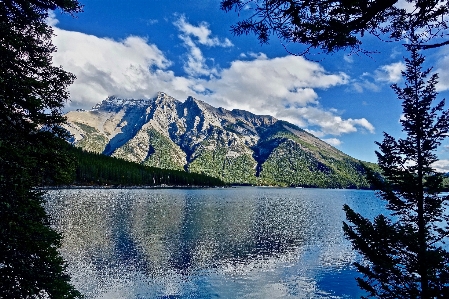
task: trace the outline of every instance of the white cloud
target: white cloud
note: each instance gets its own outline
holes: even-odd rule
[[[375,80],[378,81],[390,83],[396,83],[400,81],[402,77],[402,75],[401,71],[405,69],[405,64],[402,62],[398,62],[387,65],[384,65],[375,70]]]
[[[449,172],[449,160],[440,160],[433,163],[432,166],[437,172],[445,173]]]
[[[341,140],[340,140],[336,138],[326,138],[328,139],[324,139],[322,140],[333,146],[338,146],[342,144]]]
[[[187,56],[187,60],[185,62],[184,67],[184,71],[189,75],[193,77],[196,76],[212,76],[217,75],[218,71],[216,68],[210,68],[207,64],[202,52],[200,49],[193,41],[189,36],[184,36],[180,35],[179,37],[183,40],[185,46],[188,48],[189,52],[186,56]]]
[[[213,47],[229,47],[233,46],[229,39],[225,39],[222,41],[216,37],[211,37],[211,31],[208,27],[209,25],[203,21],[198,27],[188,23],[183,15],[173,24],[178,28],[180,32],[179,38],[183,41],[184,45],[189,51],[184,67],[185,72],[193,77],[196,76],[215,76],[218,72],[217,68],[208,66],[207,61],[198,45],[197,44]]]
[[[400,51],[399,51],[396,47],[392,49],[390,54],[390,58],[392,59],[396,59],[399,55],[400,56],[402,57],[403,53]]]
[[[351,55],[344,55],[343,58],[347,63],[353,63],[354,61],[353,56]]]
[[[173,96],[185,95],[190,92],[190,86],[194,85],[189,79],[175,76],[173,72],[167,69],[172,64],[155,45],[151,45],[143,38],[131,36],[122,41],[117,41],[76,32],[62,30],[54,28],[56,36],[52,39],[58,50],[53,56],[54,65],[62,65],[64,69],[73,73],[78,77],[75,82],[69,89],[71,96],[71,102],[67,106],[87,108],[92,106],[108,96],[115,95],[122,97],[131,97],[142,98],[151,97],[161,90],[170,90]]]
[[[361,93],[367,90],[375,92],[379,92],[381,90],[381,86],[378,82],[392,83],[396,83],[400,81],[402,77],[401,71],[405,69],[405,64],[402,62],[398,62],[387,65],[384,65],[377,68],[373,73],[375,74],[364,72],[359,79],[352,80],[350,90]]]
[[[354,133],[360,130],[371,133],[375,133],[375,128],[369,121],[364,118],[358,119],[344,119],[333,111],[327,110],[312,106],[295,109],[286,109],[279,112],[278,115],[284,119],[298,124],[299,119],[302,123],[299,124],[303,127],[315,127],[319,129],[310,130],[308,131],[319,137],[323,137],[329,135],[339,136],[343,134]]]
[[[374,132],[374,128],[365,118],[355,119],[343,119],[336,110],[320,108],[317,90],[350,83],[350,78],[344,73],[329,73],[318,63],[296,56],[288,56],[270,59],[264,53],[247,53],[245,59],[233,61],[228,69],[209,68],[199,46],[226,46],[227,42],[212,37],[205,24],[195,27],[183,21],[178,25],[184,45],[188,48],[188,59],[185,66],[188,77],[176,75],[170,68],[172,63],[156,45],[149,44],[145,38],[132,36],[120,41],[54,28],[56,35],[53,42],[58,48],[58,52],[54,54],[54,63],[75,74],[78,78],[70,88],[72,101],[68,105],[68,109],[83,108],[88,109],[108,96],[113,95],[130,98],[151,98],[159,91],[163,91],[180,100],[184,100],[190,95],[206,101],[215,106],[230,109],[243,109],[258,114],[266,114],[295,123],[301,127],[313,130],[320,136],[332,135],[336,136],[361,131]],[[338,144],[337,139],[330,138],[328,142]]]
[[[149,19],[144,22],[148,25],[153,25],[158,23],[159,21],[156,19]]]
[[[263,60],[268,59],[267,55],[264,53],[260,53],[262,52],[256,53],[250,52],[249,55],[251,57],[257,59]]]
[[[308,61],[301,57],[291,56],[269,59],[264,55],[259,55],[256,59],[248,61],[235,60],[228,69],[221,70],[218,77],[203,83],[208,89],[219,91],[214,94],[213,98],[217,104],[229,106],[236,105],[241,109],[252,110],[262,114],[269,114],[278,113],[288,107],[303,107],[309,104],[317,103],[318,96],[314,89],[319,88],[324,89],[345,83],[349,80],[345,73],[329,74],[317,63]]]
[[[445,47],[444,47],[438,53],[439,57],[436,63],[434,64],[439,67],[434,71],[439,74],[439,81],[435,89],[439,92],[449,90],[449,49]]]
[[[413,12],[415,10],[415,6],[414,2],[411,3],[405,0],[400,0],[395,4],[395,8],[396,7],[400,9],[404,9],[409,13]]]
[[[181,16],[179,20],[174,23],[178,28],[181,32],[183,36],[191,36],[196,37],[199,43],[203,45],[210,46],[230,47],[233,46],[232,42],[226,38],[221,41],[216,37],[211,37],[212,32],[209,28],[208,23],[204,22],[200,23],[199,26],[195,26],[187,22],[185,16]]]
[[[45,21],[46,24],[50,26],[56,26],[59,22],[56,17],[56,13],[55,15],[54,11],[50,10],[48,12],[48,16],[46,20]]]
[[[361,93],[365,91],[366,90],[375,91],[373,92],[378,92],[381,90],[380,89],[379,85],[372,82],[366,79],[361,79],[363,80],[354,80],[351,84],[351,89],[356,92],[359,93]]]

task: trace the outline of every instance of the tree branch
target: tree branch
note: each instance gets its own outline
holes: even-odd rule
[[[442,46],[449,45],[449,40],[448,40],[441,43],[429,44],[424,45],[422,44],[410,45],[404,44],[404,46],[409,47],[416,47],[416,49],[426,50],[429,49],[437,48]]]

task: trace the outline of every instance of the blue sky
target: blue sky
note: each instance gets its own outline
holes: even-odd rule
[[[387,43],[369,36],[364,39],[364,48],[381,52],[373,55],[350,55],[343,51],[328,55],[316,53],[303,57],[292,55],[301,51],[302,46],[291,44],[284,45],[274,36],[268,45],[261,45],[255,36],[233,36],[229,27],[239,19],[238,13],[224,13],[219,8],[220,0],[181,1],[163,0],[141,0],[125,1],[83,0],[84,11],[74,18],[54,12],[48,21],[55,28],[54,42],[58,49],[54,56],[54,63],[75,74],[78,78],[70,88],[71,100],[66,107],[66,111],[80,108],[87,109],[111,95],[129,98],[152,98],[161,90],[183,102],[189,95],[218,107],[243,109],[258,114],[268,114],[298,125],[357,159],[376,162],[374,141],[382,141],[384,131],[396,137],[401,137],[400,124],[401,104],[389,86],[393,83],[402,83],[400,72],[404,68],[403,59],[405,53],[401,43]],[[440,98],[447,97],[449,88],[449,47],[425,52],[428,62],[440,75]],[[449,171],[449,140],[437,151],[441,160],[437,166],[441,170]],[[408,5],[403,1],[399,1],[399,5]]]

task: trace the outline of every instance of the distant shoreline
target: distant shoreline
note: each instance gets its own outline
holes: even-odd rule
[[[189,185],[167,185],[164,184],[160,185],[154,185],[156,186],[146,185],[141,186],[139,185],[134,186],[118,185],[72,185],[50,186],[42,186],[36,187],[36,189],[45,190],[72,189],[209,189],[223,189],[227,188],[248,187],[275,188],[290,189],[309,189],[348,190],[376,190],[370,189],[366,189],[362,188],[358,189],[354,188],[329,188],[293,186],[280,186],[258,185],[237,184],[233,184],[225,186]]]
[[[163,185],[149,186],[151,185],[145,186],[136,186],[114,185],[107,186],[95,185],[64,185],[60,186],[40,186],[35,189],[46,190],[69,189],[194,189],[217,188],[233,188],[230,186],[208,186],[186,185],[187,186],[181,185]]]

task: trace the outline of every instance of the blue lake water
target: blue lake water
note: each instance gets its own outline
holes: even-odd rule
[[[88,298],[306,298],[359,298],[362,294],[355,281],[357,274],[351,264],[359,257],[352,251],[350,243],[343,237],[342,224],[345,218],[342,206],[346,203],[366,217],[372,217],[383,211],[384,203],[371,191],[280,188],[241,187],[221,189],[76,189],[51,190],[47,194],[47,210],[51,216],[53,226],[64,235],[61,251],[67,261],[73,284]]]

